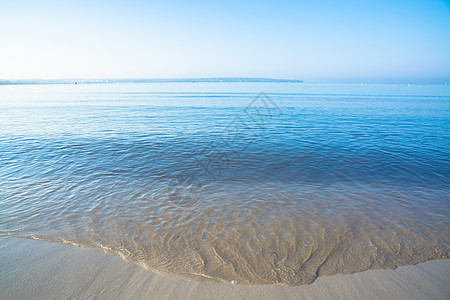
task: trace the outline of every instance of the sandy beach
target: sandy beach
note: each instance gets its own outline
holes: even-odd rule
[[[347,275],[340,275],[319,277],[313,284],[294,287],[286,287],[279,285],[236,285],[206,282],[195,282],[158,275],[135,264],[123,261],[120,257],[108,255],[99,251],[56,243],[14,238],[1,238],[0,243],[0,299],[151,299],[329,299],[450,299],[450,260],[435,260],[413,266],[400,267],[394,270],[373,270]]]
[[[246,1],[41,1],[36,5],[30,1],[3,1],[0,10],[0,26],[3,30],[0,51],[0,300],[53,299],[273,299],[444,299],[450,299],[450,1],[332,1],[328,0]]]

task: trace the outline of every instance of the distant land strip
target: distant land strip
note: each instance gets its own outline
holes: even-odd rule
[[[187,78],[165,79],[34,79],[12,80],[0,80],[0,85],[26,85],[49,84],[94,84],[117,83],[177,83],[200,82],[263,82],[286,83],[303,83],[303,80],[282,79],[262,78],[252,78],[230,77],[226,77],[224,78]]]

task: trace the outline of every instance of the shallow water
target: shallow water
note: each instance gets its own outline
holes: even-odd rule
[[[450,86],[363,85],[321,85],[269,83],[155,83],[134,84],[1,86],[0,94],[0,234],[64,242],[111,251],[154,271],[170,275],[252,284],[276,283],[290,285],[310,283],[318,276],[355,272],[373,268],[387,268],[439,258],[450,258],[450,170]]]

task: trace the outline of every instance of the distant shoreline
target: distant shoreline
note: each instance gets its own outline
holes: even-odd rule
[[[100,79],[33,79],[11,80],[0,80],[0,85],[28,85],[51,84],[94,84],[117,83],[176,83],[199,82],[259,82],[290,83],[303,83],[303,80],[280,79],[264,78],[257,78],[226,77],[222,78],[195,78],[153,79],[147,79],[143,78],[139,79],[110,79],[106,78]]]

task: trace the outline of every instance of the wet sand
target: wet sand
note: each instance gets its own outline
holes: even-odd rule
[[[150,299],[307,299],[450,299],[450,260],[435,260],[412,266],[400,267],[394,270],[373,270],[347,275],[322,276],[316,279],[314,283],[295,287],[287,287],[279,285],[236,285],[206,282],[195,282],[158,275],[132,263],[124,262],[120,257],[108,255],[99,251],[56,243],[14,238],[0,238],[0,299],[64,299],[68,298],[79,299]]]

